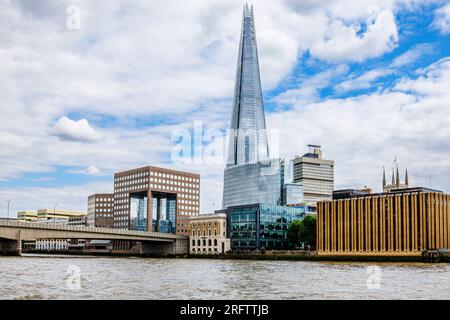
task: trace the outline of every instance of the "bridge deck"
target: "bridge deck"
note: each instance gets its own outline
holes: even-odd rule
[[[20,231],[24,235],[23,240],[31,237],[26,234],[36,233],[36,237],[39,234],[48,233],[48,238],[56,238],[66,233],[67,238],[83,238],[83,236],[87,239],[107,239],[109,236],[111,240],[122,239],[127,240],[158,241],[166,241],[185,240],[189,237],[180,235],[154,232],[148,232],[118,229],[78,226],[73,226],[57,224],[44,224],[25,222],[9,219],[0,219],[0,238],[2,237],[2,233],[9,233],[4,230],[13,231]],[[3,235],[8,239],[10,237]]]

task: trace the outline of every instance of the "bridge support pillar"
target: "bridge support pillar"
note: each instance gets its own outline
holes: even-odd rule
[[[140,254],[145,255],[165,256],[170,255],[183,255],[189,253],[189,240],[181,240],[177,239],[170,243],[146,242],[141,242]]]
[[[0,239],[0,255],[13,256],[20,256],[21,254],[21,242],[20,240]]]

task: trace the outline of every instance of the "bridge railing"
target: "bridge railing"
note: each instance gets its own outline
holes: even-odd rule
[[[90,233],[99,233],[115,235],[122,235],[144,237],[166,238],[173,239],[188,238],[185,236],[165,233],[151,232],[139,231],[123,229],[104,228],[83,226],[78,226],[59,224],[46,223],[24,222],[17,219],[8,219],[0,218],[0,226],[29,228],[44,229],[56,230],[69,231],[74,231]]]

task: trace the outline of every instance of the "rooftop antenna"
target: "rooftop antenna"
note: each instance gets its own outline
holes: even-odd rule
[[[432,187],[432,180],[431,169],[429,172],[429,186],[431,190]]]

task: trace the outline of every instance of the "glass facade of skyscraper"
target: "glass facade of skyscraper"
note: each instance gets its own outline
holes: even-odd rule
[[[245,204],[258,203],[264,203],[278,205],[282,205],[282,190],[284,181],[284,160],[279,159],[272,159],[255,163],[246,164],[227,167],[224,172],[224,196],[223,198],[224,208]]]
[[[237,251],[248,251],[262,249],[273,250],[288,249],[287,232],[290,223],[295,220],[301,220],[305,215],[305,208],[301,206],[293,207],[262,204],[255,204],[253,205],[248,205],[232,207],[228,208],[228,225],[231,242],[231,249]]]
[[[238,57],[232,117],[231,122],[231,133],[229,137],[227,159],[227,163],[224,173],[224,186],[222,207],[227,208],[232,206],[255,203],[281,204],[281,193],[283,185],[284,163],[281,159],[270,159],[261,86],[253,9],[245,4],[244,9]]]
[[[130,194],[130,229],[132,230],[147,231],[147,199],[146,195]]]
[[[231,124],[231,128],[234,133],[229,138],[229,146],[227,162],[228,166],[254,162],[269,159],[269,153],[261,86],[255,28],[253,9],[245,5],[244,10],[237,65],[233,110]]]
[[[166,233],[175,233],[176,227],[176,196],[172,194],[154,193],[153,196],[153,215],[153,219],[152,223],[153,227],[153,231],[159,230],[159,232]],[[159,223],[159,228],[157,227]]]
[[[283,204],[286,205],[293,205],[300,204],[305,201],[304,200],[303,185],[299,183],[286,183],[283,188]]]

